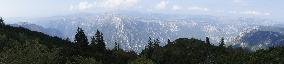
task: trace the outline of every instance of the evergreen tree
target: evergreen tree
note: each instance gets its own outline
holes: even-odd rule
[[[91,42],[90,46],[93,47],[95,47],[97,43],[96,40],[95,36],[92,36],[91,38]]]
[[[4,21],[2,17],[0,17],[0,24],[1,26],[5,25]]]
[[[154,45],[152,41],[151,37],[149,37],[148,44],[146,48],[151,49],[153,49]]]
[[[206,37],[206,39],[205,43],[210,44],[210,42],[209,37]]]
[[[75,47],[79,49],[83,49],[87,48],[88,44],[88,40],[87,37],[82,29],[78,27],[77,32],[75,36],[75,41],[74,39],[75,43]]]
[[[167,42],[168,44],[172,44],[174,43],[169,40],[171,39],[168,39]]]
[[[96,35],[92,37],[92,41],[91,46],[97,48],[95,49],[102,52],[106,50],[106,47],[104,46],[106,46],[103,38],[103,34],[99,31],[97,30],[96,34],[94,34]]]
[[[146,47],[145,46],[145,50],[142,51],[142,55],[143,54],[149,58],[151,57],[154,50],[154,44],[150,36],[148,42],[148,43]]]
[[[143,56],[142,57],[138,57],[138,58],[130,62],[129,64],[156,64],[153,60],[146,58],[148,57]]]
[[[156,48],[160,47],[159,44],[162,43],[158,40],[160,39],[156,39],[155,41],[154,39],[154,48]]]
[[[114,48],[115,50],[119,50],[120,48],[119,44],[116,42],[115,43],[115,47]]]
[[[218,46],[223,47],[225,46],[224,39],[222,36],[220,43],[221,44]]]
[[[67,41],[71,41],[70,38],[67,37],[65,40]]]

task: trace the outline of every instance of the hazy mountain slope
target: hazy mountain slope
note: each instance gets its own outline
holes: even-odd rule
[[[45,28],[41,26],[35,24],[31,24],[27,22],[21,22],[14,24],[10,24],[10,26],[19,27],[23,27],[33,31],[37,31],[42,32],[51,36],[54,36],[63,37],[61,32],[55,29],[49,28]]]
[[[239,36],[237,37],[235,42],[239,42],[234,44],[236,45],[234,46],[241,47],[246,47],[252,50],[256,50],[270,47],[275,46],[279,46],[284,45],[284,36],[283,34],[279,32],[267,31],[262,31],[257,30],[253,31],[246,33],[241,36]]]
[[[238,36],[244,32],[249,32],[253,30],[262,29],[260,26],[272,26],[278,23],[274,23],[268,20],[257,19],[245,18],[229,19],[211,16],[202,15],[198,16],[174,16],[144,15],[116,15],[108,14],[104,15],[84,14],[74,14],[76,15],[61,16],[47,17],[43,18],[31,19],[30,22],[37,24],[46,28],[51,28],[59,30],[62,34],[64,38],[69,37],[72,41],[77,27],[82,27],[86,32],[89,37],[93,36],[97,29],[103,32],[106,40],[108,47],[112,47],[113,43],[116,42],[121,43],[122,48],[129,50],[130,49],[139,50],[143,49],[147,42],[149,37],[157,38],[164,42],[168,39],[174,40],[175,39],[184,37],[187,38],[194,37],[199,39],[203,39],[208,36],[211,40],[213,44],[217,45],[221,37],[224,37],[227,45],[235,44],[237,42],[233,42],[236,38]],[[161,43],[163,45],[167,43]],[[262,22],[264,23],[257,23]]]
[[[31,30],[21,27],[14,27],[9,25],[5,25],[7,26],[1,27],[0,32],[0,36],[2,45],[0,46],[4,46],[8,43],[5,42],[16,42],[23,43],[31,41],[39,42],[38,43],[46,45],[47,47],[54,48],[68,46],[72,45],[71,44],[71,43],[58,37],[54,37],[41,33],[42,32],[32,31]]]

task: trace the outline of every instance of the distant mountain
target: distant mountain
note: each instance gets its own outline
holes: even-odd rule
[[[237,37],[236,41],[239,42],[239,43],[234,46],[237,46],[244,47],[248,48],[252,50],[263,49],[270,47],[276,46],[280,46],[284,45],[284,37],[283,33],[270,31],[262,31],[254,30],[256,31],[252,31],[248,33],[246,33],[242,36]]]
[[[45,28],[41,26],[35,24],[31,24],[27,22],[19,22],[15,24],[10,24],[11,26],[18,27],[23,27],[28,29],[34,31],[42,32],[51,36],[53,36],[62,37],[62,33],[56,29],[50,28]]]
[[[114,44],[115,41],[121,44],[123,49],[130,50],[140,51],[144,48],[147,43],[149,37],[161,39],[159,40],[163,42],[161,45],[166,45],[165,40],[169,39],[173,40],[179,38],[190,38],[192,37],[200,39],[204,39],[208,36],[214,45],[218,45],[220,38],[224,36],[226,45],[239,44],[235,42],[236,37],[245,32],[248,32],[259,29],[263,29],[259,26],[273,26],[279,23],[275,23],[269,20],[260,19],[246,18],[240,17],[242,18],[233,19],[220,17],[201,15],[178,16],[172,15],[133,15],[111,14],[101,14],[103,15],[95,14],[76,14],[72,15],[62,16],[47,17],[43,18],[29,19],[29,22],[42,26],[46,28],[50,28],[55,29],[62,33],[63,38],[69,37],[72,41],[77,27],[81,27],[85,30],[86,34],[90,37],[94,35],[94,34],[97,29],[103,32],[106,41],[107,47],[111,48]]]

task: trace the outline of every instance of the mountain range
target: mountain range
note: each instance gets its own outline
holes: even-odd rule
[[[168,39],[173,40],[179,38],[190,38],[192,37],[204,40],[208,36],[212,42],[210,43],[215,45],[219,45],[219,41],[223,36],[225,39],[225,43],[227,46],[231,45],[239,47],[248,47],[252,49],[264,48],[269,47],[263,44],[272,44],[268,46],[272,46],[277,44],[281,44],[283,38],[282,34],[284,30],[280,23],[275,21],[265,19],[253,18],[240,17],[236,18],[227,18],[214,16],[202,15],[189,15],[185,16],[181,15],[182,16],[168,15],[149,15],[135,14],[131,15],[115,14],[75,14],[73,15],[59,16],[39,18],[29,19],[24,20],[30,23],[17,23],[12,25],[19,25],[27,28],[33,30],[43,32],[50,35],[54,36],[58,36],[62,38],[70,38],[72,41],[78,26],[85,30],[87,36],[90,37],[95,34],[96,30],[100,30],[104,35],[106,41],[107,47],[112,48],[115,42],[120,43],[122,48],[126,50],[130,50],[141,51],[147,44],[149,37],[153,38],[158,39],[163,42],[159,45],[164,45],[168,43],[164,42]],[[274,41],[268,41],[272,39]]]

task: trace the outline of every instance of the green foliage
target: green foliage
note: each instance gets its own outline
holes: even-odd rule
[[[283,64],[284,62],[284,52],[283,54],[284,50],[284,47],[277,47],[275,48],[271,48],[268,50],[259,50],[251,54],[249,58],[250,58],[249,60],[250,62],[248,63],[255,64]]]
[[[162,47],[158,44],[162,43],[158,40],[160,39],[156,39],[155,41],[154,39],[154,48],[157,48]]]
[[[149,58],[152,56],[154,49],[154,42],[153,42],[151,37],[149,37],[148,44],[145,48],[141,53],[141,55],[145,55],[146,56]]]
[[[118,43],[116,41],[115,44],[114,50],[120,50],[121,49]]]
[[[67,61],[66,64],[102,64],[104,63],[100,62],[93,58],[85,58],[81,56],[73,56],[70,58],[71,59]],[[74,60],[75,61],[70,61],[70,60]]]
[[[68,40],[70,39],[63,39],[56,37],[49,36],[39,32],[33,31],[20,27],[13,27],[6,25],[2,25],[0,29],[0,63],[3,64],[284,64],[284,47],[275,47],[265,50],[259,50],[255,52],[250,52],[245,50],[241,48],[233,48],[232,46],[226,47],[224,43],[224,38],[221,39],[219,46],[215,46],[210,44],[209,37],[206,37],[206,40],[204,41],[192,38],[191,39],[185,38],[180,38],[171,42],[168,38],[168,43],[164,46],[160,46],[161,41],[157,39],[153,40],[150,37],[148,43],[143,51],[138,55],[133,51],[125,51],[119,47],[119,43],[115,43],[114,49],[110,50],[106,49],[104,40],[102,32],[97,30],[96,34],[91,39],[91,43],[92,44],[88,45],[88,40],[82,29],[79,27],[75,36],[75,42],[73,43]],[[0,25],[3,21],[5,20],[0,19]]]
[[[0,17],[0,25],[1,27],[5,25],[4,21],[2,17]]]
[[[210,44],[210,42],[209,37],[206,37],[205,43]]]
[[[57,61],[58,53],[59,53],[58,49],[49,49],[45,46],[41,44],[38,43],[38,41],[27,41],[23,43],[16,42],[12,42],[13,46],[9,47],[5,47],[3,51],[0,54],[1,57],[0,58],[1,63],[10,64],[19,64],[23,63],[32,64],[49,64],[56,63]]]
[[[78,27],[75,37],[74,43],[75,41],[75,46],[76,48],[81,50],[86,49],[88,45],[88,41],[87,37],[82,29],[83,28],[80,28]]]
[[[103,33],[101,33],[101,32],[97,30],[96,34],[94,34],[96,35],[92,37],[92,42],[91,40],[92,44],[91,42],[91,48],[92,46],[94,50],[95,49],[97,51],[101,52],[105,52],[106,51],[106,47],[103,37]]]
[[[168,44],[172,44],[174,43],[169,40],[171,39],[168,39],[167,42]]]
[[[181,38],[174,41],[174,44],[170,44],[163,46],[165,47],[158,48],[154,48],[153,53],[152,51],[151,56],[147,55],[146,56],[151,59],[156,63],[161,64],[206,64],[211,63],[215,64],[216,63],[218,64],[229,63],[229,64],[233,62],[234,63],[239,63],[237,62],[244,63],[239,61],[245,61],[246,59],[247,58],[241,55],[245,54],[244,55],[248,54],[241,50],[242,51],[237,51],[237,49],[231,48],[231,49],[223,47],[222,48],[208,44],[203,41],[195,39],[193,39]],[[144,55],[144,53],[143,52],[146,52],[150,49],[144,49],[142,53],[140,54]],[[235,58],[230,58],[233,57]]]
[[[141,57],[139,57],[133,61],[132,61],[128,64],[157,64],[155,62],[150,59],[146,58],[148,57],[143,56]]]
[[[112,58],[116,60],[112,63],[117,64],[127,64],[127,63],[132,61],[137,58],[137,54],[136,53],[132,51],[128,52],[126,52],[121,49],[117,50],[114,50],[113,52],[114,58]]]
[[[5,25],[0,28],[0,52],[0,63],[15,64],[23,63],[32,64],[48,64],[58,63],[62,62],[58,60],[62,59],[61,58],[60,54],[62,49],[71,45],[72,44],[68,41],[63,40],[57,37],[52,37],[39,32],[31,31],[21,27],[13,27],[6,25]]]
[[[153,49],[154,45],[154,44],[151,37],[149,37],[149,39],[148,44],[146,48]]]
[[[222,37],[220,41],[219,47],[225,47],[224,38]]]

